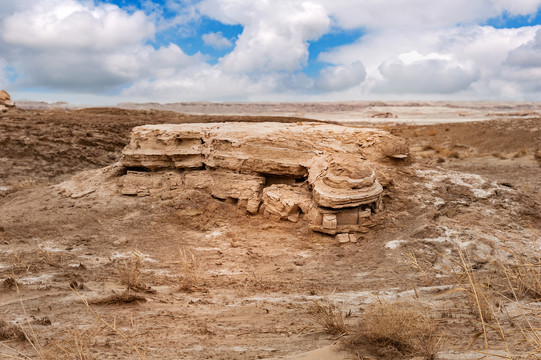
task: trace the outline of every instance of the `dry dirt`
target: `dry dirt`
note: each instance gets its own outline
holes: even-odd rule
[[[408,141],[412,153],[411,160],[393,163],[393,171],[380,175],[385,193],[381,223],[356,243],[340,244],[332,237],[308,231],[301,223],[273,222],[196,191],[165,200],[158,196],[130,197],[120,195],[120,176],[124,170],[115,164],[128,141],[130,128],[140,124],[225,121],[278,121],[277,117],[197,116],[161,111],[102,108],[78,110],[12,110],[0,115],[0,358],[59,358],[68,353],[75,359],[78,349],[93,359],[139,359],[136,347],[146,359],[295,359],[398,358],[398,354],[361,340],[353,350],[346,345],[362,324],[369,305],[381,301],[421,303],[444,331],[442,346],[435,359],[479,359],[484,348],[481,321],[460,291],[451,291],[457,280],[450,269],[458,247],[470,253],[473,270],[482,275],[489,265],[506,248],[534,257],[541,243],[541,117],[421,126],[390,124],[380,126]],[[535,359],[539,349],[522,338],[516,308],[500,303],[503,330],[514,358]],[[330,335],[315,321],[313,303],[329,299],[344,315],[350,336]],[[487,342],[490,351],[502,355],[502,338],[489,328]],[[532,308],[541,307],[536,297],[525,299]],[[294,117],[279,121],[301,121]],[[533,325],[540,319],[532,316]]]

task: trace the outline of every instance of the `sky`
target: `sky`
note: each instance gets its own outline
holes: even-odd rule
[[[75,104],[107,105],[122,102],[244,101],[350,101],[373,100],[494,100],[541,101],[541,0],[0,0],[0,88],[8,90],[15,100],[66,101]]]

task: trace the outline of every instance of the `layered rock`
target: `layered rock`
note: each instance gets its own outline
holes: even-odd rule
[[[15,107],[15,105],[10,96],[5,90],[1,90],[0,93],[0,111],[4,111],[8,108]]]
[[[176,182],[180,187],[205,191],[219,199],[232,199],[252,214],[258,213],[267,218],[276,220],[303,221],[313,230],[330,234],[364,232],[369,225],[371,216],[382,208],[382,187],[377,179],[374,164],[407,157],[409,153],[407,146],[399,139],[383,131],[371,129],[363,129],[316,123],[294,124],[272,123],[214,123],[208,124],[158,125],[141,126],[133,130],[130,144],[124,149],[122,163],[128,170],[123,191],[127,195],[145,196],[152,193],[153,179],[162,176],[178,176]]]

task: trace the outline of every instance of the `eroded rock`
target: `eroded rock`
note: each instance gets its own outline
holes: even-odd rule
[[[4,111],[8,109],[7,108],[15,107],[15,105],[10,96],[5,90],[1,90],[0,93],[0,111]]]
[[[304,221],[310,229],[332,235],[341,234],[344,241],[349,233],[352,239],[358,239],[354,233],[365,233],[369,227],[374,225],[372,215],[382,209],[382,198],[383,188],[377,178],[376,168],[382,163],[392,164],[391,159],[400,159],[408,156],[409,150],[403,141],[382,130],[352,128],[335,125],[315,123],[295,124],[273,123],[224,123],[216,124],[150,125],[133,129],[130,143],[123,152],[122,164],[128,170],[124,180],[123,195],[149,196],[164,178],[169,179],[176,174],[178,191],[185,189],[204,191],[216,198],[223,200],[231,200],[251,214],[260,214],[264,217],[273,220]],[[169,186],[167,191],[177,191]]]

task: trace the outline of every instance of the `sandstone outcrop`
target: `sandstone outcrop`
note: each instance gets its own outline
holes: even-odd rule
[[[0,111],[4,111],[8,108],[15,107],[15,105],[10,96],[5,90],[1,90],[0,93]]]
[[[310,229],[332,235],[337,234],[366,232],[368,227],[373,226],[372,215],[382,209],[382,198],[383,188],[377,178],[375,169],[382,163],[391,164],[409,156],[409,150],[403,141],[382,130],[352,128],[318,123],[289,124],[279,123],[215,123],[210,124],[156,125],[141,126],[133,129],[130,142],[123,152],[122,165],[127,169],[122,193],[126,195],[146,196],[167,184],[169,191],[191,189],[203,190],[216,198],[235,202],[252,214],[259,214],[272,220],[305,221]]]

